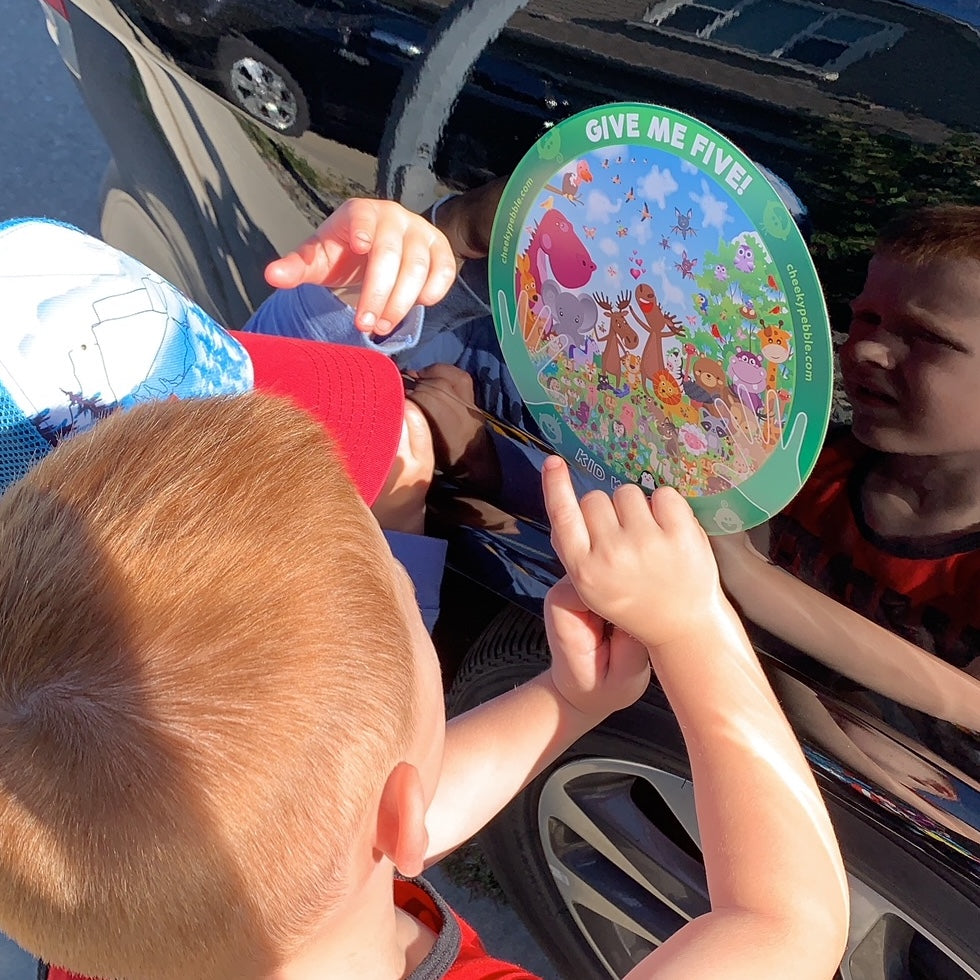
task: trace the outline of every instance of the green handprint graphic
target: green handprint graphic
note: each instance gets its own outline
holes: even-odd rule
[[[745,501],[768,517],[778,512],[798,490],[802,483],[800,460],[808,423],[808,415],[804,412],[797,413],[788,432],[782,428],[782,418],[779,401],[774,391],[768,391],[766,402],[767,413],[775,429],[780,432],[778,442],[764,459],[764,472],[751,473],[751,460],[757,456],[756,450],[764,443],[762,428],[757,418],[751,413],[739,413],[738,419],[730,407],[719,399],[715,403],[720,416],[725,420],[736,451],[739,455],[742,472],[722,464],[715,465],[716,472],[730,482],[733,491],[741,496]]]

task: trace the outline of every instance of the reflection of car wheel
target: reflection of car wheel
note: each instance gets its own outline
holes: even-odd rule
[[[252,116],[273,129],[286,135],[299,135],[309,127],[309,110],[307,101],[300,86],[286,68],[259,47],[244,39],[231,37],[222,39],[218,47],[217,60],[220,81],[227,97],[236,103]]]
[[[661,692],[653,686],[641,703],[588,734],[538,778],[483,832],[480,839],[496,875],[512,903],[564,976],[620,976],[689,919],[708,909],[706,882],[699,851],[691,784],[679,731]],[[450,696],[450,710],[455,714],[509,689],[540,672],[548,663],[543,622],[509,608],[492,621],[457,673]]]
[[[496,878],[535,938],[564,976],[622,977],[651,949],[709,906],[688,764],[678,726],[659,687],[652,685],[641,701],[586,735],[536,779],[479,836]],[[858,854],[860,867],[851,867],[852,934],[838,980],[961,980],[980,974],[963,971],[958,963],[976,968],[976,960],[953,960],[975,944],[940,917],[930,926],[916,919],[929,908],[962,909],[965,923],[976,910],[970,899],[955,899],[955,889],[936,880],[920,862],[889,843],[869,824],[832,811],[849,864]],[[450,713],[457,714],[510,689],[540,672],[549,663],[542,621],[509,607],[492,620],[461,665],[449,696]],[[906,904],[911,894],[924,904],[914,912],[894,906],[896,898]]]

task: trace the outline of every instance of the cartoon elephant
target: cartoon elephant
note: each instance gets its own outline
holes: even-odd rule
[[[595,328],[598,318],[598,308],[594,299],[588,293],[581,296],[564,290],[556,281],[548,279],[543,283],[541,291],[542,308],[547,307],[550,312],[550,322],[547,333],[564,335],[570,343],[578,343]]]

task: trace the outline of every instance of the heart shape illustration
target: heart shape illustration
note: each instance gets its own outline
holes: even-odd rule
[[[634,267],[629,270],[631,276],[635,279],[639,279],[642,273],[642,270]]]

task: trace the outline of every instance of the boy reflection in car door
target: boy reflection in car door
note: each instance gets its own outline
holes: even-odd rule
[[[980,604],[973,602],[980,573],[980,207],[946,205],[919,209],[894,219],[880,234],[861,293],[853,300],[851,329],[840,353],[842,383],[854,412],[850,429],[830,434],[816,469],[801,492],[770,524],[769,557],[799,578],[950,663],[980,675]]]

